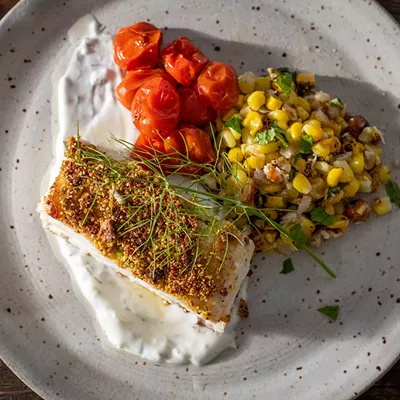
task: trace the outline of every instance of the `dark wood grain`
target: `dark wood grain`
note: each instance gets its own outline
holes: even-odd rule
[[[359,400],[400,400],[400,361],[380,380],[364,394],[360,396]],[[0,400],[42,400],[39,396],[34,393],[9,370],[0,359]],[[400,0],[379,0],[380,4],[383,6],[400,22]],[[1,18],[20,0],[0,0],[0,18]]]

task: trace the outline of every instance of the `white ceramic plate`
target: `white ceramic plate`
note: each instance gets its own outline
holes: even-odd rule
[[[51,159],[50,101],[52,72],[58,51],[65,45],[67,31],[78,18],[90,12],[111,29],[148,18],[159,27],[167,27],[166,41],[180,34],[188,35],[209,57],[232,63],[239,71],[250,70],[258,72],[269,66],[286,66],[317,72],[319,86],[346,99],[351,111],[364,114],[370,122],[383,128],[386,133],[385,161],[392,166],[400,145],[400,78],[397,72],[400,62],[399,29],[387,14],[373,2],[359,0],[330,2],[315,0],[267,1],[251,3],[244,1],[163,1],[163,7],[157,0],[68,0],[24,0],[0,24],[0,61],[2,78],[0,82],[0,177],[1,267],[0,290],[0,354],[7,364],[29,385],[46,399],[222,399],[300,399],[347,399],[357,396],[395,362],[400,352],[400,298],[399,241],[400,213],[397,209],[382,218],[371,217],[366,224],[352,227],[346,236],[323,247],[324,259],[336,269],[339,279],[332,280],[306,256],[294,255],[296,271],[286,276],[279,274],[283,257],[273,255],[255,259],[249,299],[251,317],[241,324],[238,334],[239,349],[225,353],[205,368],[153,364],[137,359],[124,359],[104,352],[86,310],[74,296],[68,274],[53,256],[35,212],[39,196],[39,183]],[[340,304],[340,319],[332,324],[315,310],[321,305]],[[394,175],[399,181],[399,172],[394,169]]]

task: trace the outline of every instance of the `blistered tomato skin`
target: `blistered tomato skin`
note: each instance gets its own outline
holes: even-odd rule
[[[184,86],[192,87],[194,85],[199,74],[208,61],[208,58],[196,48],[188,38],[180,37],[163,49],[161,53],[161,59],[166,71],[175,78],[175,80]]]
[[[165,79],[171,83],[176,88],[177,83],[172,76],[166,73],[162,68],[150,70],[143,69],[128,71],[127,73],[119,85],[117,86],[116,91],[117,97],[121,104],[128,109],[131,110],[132,103],[134,96],[139,88],[148,80],[156,77],[160,77]]]
[[[152,139],[158,139],[167,137],[176,127],[180,119],[180,102],[178,93],[174,87],[165,79],[158,77],[149,80],[144,83],[136,93],[133,99],[131,108],[132,118],[135,125],[139,132]]]
[[[203,104],[194,89],[186,87],[181,87],[178,92],[180,97],[182,121],[191,124],[201,126],[215,121],[216,117],[216,113],[214,109],[210,107]]]
[[[237,77],[237,74],[232,66],[218,62],[210,62],[199,76],[195,89],[197,94],[202,102],[217,111],[218,115],[223,115],[237,103],[239,92]]]
[[[162,39],[162,32],[153,25],[146,22],[139,22],[138,24],[123,28],[117,33],[114,45],[114,62],[122,69],[128,71],[134,69],[152,69],[158,62],[159,49]]]

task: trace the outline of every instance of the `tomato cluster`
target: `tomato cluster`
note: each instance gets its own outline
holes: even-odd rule
[[[215,120],[217,115],[223,115],[236,104],[239,92],[236,72],[231,66],[218,62],[211,62],[188,38],[180,37],[160,51],[162,32],[153,25],[146,22],[140,22],[134,25],[121,29],[116,36],[114,48],[114,59],[117,65],[127,73],[116,89],[118,100],[131,111],[133,121],[140,133],[136,148],[145,149],[148,155],[153,153],[170,155],[169,165],[179,165],[179,155],[185,155],[193,164],[193,169],[185,166],[183,173],[199,173],[199,165],[212,162],[216,157],[209,135],[200,128]],[[162,67],[157,67],[160,58]]]

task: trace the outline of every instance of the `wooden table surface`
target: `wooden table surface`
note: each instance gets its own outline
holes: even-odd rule
[[[400,360],[386,375],[365,393],[359,397],[359,400],[400,400]],[[41,398],[33,392],[13,374],[0,359],[0,400],[41,400]],[[397,20],[400,24],[400,0],[378,0]],[[0,18],[1,18],[20,0],[0,0]]]

